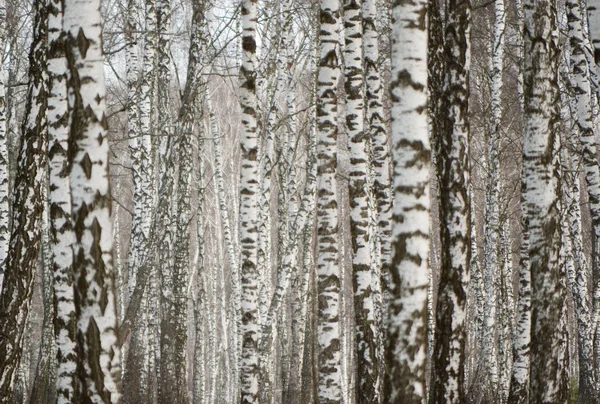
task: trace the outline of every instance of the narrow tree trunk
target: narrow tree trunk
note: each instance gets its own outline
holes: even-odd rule
[[[42,338],[39,347],[38,360],[32,389],[29,404],[39,404],[52,403],[56,401],[56,368],[57,370],[55,334],[53,321],[55,316],[54,313],[53,266],[52,249],[49,240],[49,205],[45,202],[42,223],[42,245],[41,264],[42,268],[41,287],[43,307]],[[44,185],[44,193],[47,193],[47,189]],[[48,115],[48,124],[51,118]]]
[[[341,74],[340,63],[340,5],[338,0],[320,0],[320,54],[317,72],[317,154],[318,158],[317,191],[317,266],[318,312],[317,338],[318,398],[322,403],[342,403],[342,390],[340,322],[340,271],[338,239],[339,229],[337,183],[336,175],[337,169],[337,85]]]
[[[153,113],[154,107],[153,86],[155,74],[156,34],[156,0],[145,0],[145,44],[139,85],[137,78],[138,73],[135,57],[130,57],[137,49],[128,50],[128,88],[131,98],[129,102],[135,104],[130,107],[128,119],[129,146],[132,164],[133,192],[133,209],[128,263],[129,289],[130,295],[135,288],[137,272],[150,253],[148,249],[148,241],[153,210],[154,184],[152,162]],[[141,304],[141,312],[134,322],[124,375],[124,384],[128,387],[124,391],[124,402],[132,404],[148,401],[151,390],[147,357],[153,343],[149,337],[149,329],[147,325],[149,318],[149,287],[146,287]],[[131,32],[133,43],[128,46],[134,47],[136,33]],[[139,108],[139,123],[134,112],[134,108]],[[132,0],[127,10],[133,14]]]
[[[242,62],[240,70],[240,104],[242,111],[242,125],[240,145],[241,150],[240,197],[239,219],[240,226],[240,248],[241,260],[240,264],[241,288],[241,319],[242,355],[240,359],[241,373],[241,403],[257,403],[259,390],[258,381],[259,374],[258,359],[258,346],[260,335],[258,305],[259,275],[257,271],[257,246],[258,166],[257,157],[258,141],[257,137],[258,119],[256,91],[256,46],[257,0],[241,0],[242,32]]]
[[[3,263],[8,253],[9,247],[10,234],[9,187],[10,180],[9,171],[8,138],[6,112],[6,92],[5,88],[6,84],[4,67],[0,66],[0,294],[2,290],[4,271]],[[7,17],[5,0],[0,0],[0,49],[4,50],[7,41],[6,18]],[[3,61],[4,59],[4,52],[0,52]]]
[[[498,314],[502,309],[497,299],[497,288],[500,283],[500,273],[499,240],[500,236],[499,199],[500,175],[499,156],[501,129],[502,107],[501,101],[502,89],[504,45],[505,21],[505,11],[504,0],[495,0],[495,20],[493,28],[493,42],[491,52],[490,81],[491,114],[486,152],[487,162],[487,170],[484,218],[484,243],[483,254],[484,284],[486,296],[484,314],[484,325],[483,352],[480,359],[485,364],[486,374],[485,394],[488,401],[499,401],[498,389],[499,371],[497,337],[500,327],[497,322]]]

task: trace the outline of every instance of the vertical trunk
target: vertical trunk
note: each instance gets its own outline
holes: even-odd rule
[[[573,171],[572,156],[565,146],[561,151],[561,156],[563,168],[564,214],[567,220],[561,222],[563,231],[562,241],[571,262],[566,262],[567,278],[573,299],[577,325],[578,356],[579,368],[579,403],[590,403],[597,402],[597,390],[593,353],[593,325],[591,308],[588,291],[589,270],[583,249],[580,203],[579,172]]]
[[[499,381],[498,388],[498,395],[500,403],[506,403],[508,397],[512,364],[512,339],[515,319],[514,302],[512,255],[510,244],[510,222],[507,217],[501,227],[499,252],[500,276],[498,302],[499,300],[498,311],[499,309],[498,334]]]
[[[54,337],[54,324],[53,326],[54,313],[53,268],[52,249],[49,240],[50,231],[49,226],[49,215],[48,204],[45,202],[42,223],[42,249],[41,260],[42,268],[41,287],[43,303],[43,309],[42,338],[40,343],[38,359],[34,382],[29,401],[29,404],[37,404],[52,403],[56,401],[56,371],[57,367],[56,356],[56,345]],[[48,192],[46,186],[44,186],[44,193]],[[48,116],[48,124],[50,124],[50,117]]]
[[[153,191],[152,146],[153,124],[152,119],[154,106],[153,97],[156,45],[156,0],[145,0],[145,29],[146,33],[142,66],[138,89],[136,61],[132,54],[137,51],[135,42],[136,32],[130,32],[132,42],[128,51],[128,90],[131,97],[128,118],[129,147],[132,161],[133,195],[133,211],[128,263],[129,289],[131,294],[136,284],[137,272],[149,255],[148,244],[153,207]],[[150,393],[149,382],[148,354],[153,344],[149,337],[148,319],[149,301],[149,287],[146,287],[141,304],[141,312],[134,323],[124,375],[124,384],[128,387],[124,391],[124,402],[133,404],[138,402],[147,401]],[[130,0],[128,7],[129,14],[134,12],[134,2]],[[139,108],[139,124],[135,113],[135,108]],[[133,28],[128,21],[128,31]]]
[[[525,33],[524,84],[525,103],[524,118],[523,174],[525,230],[529,239],[529,261],[531,276],[531,350],[530,401],[544,403],[567,401],[569,388],[566,361],[565,320],[563,310],[565,292],[561,279],[558,257],[560,242],[559,208],[560,200],[558,156],[560,141],[558,136],[559,110],[560,102],[557,79],[559,53],[555,9],[550,2],[537,2],[528,0],[524,2]]]
[[[71,116],[69,142],[69,174],[72,206],[72,220],[75,236],[73,243],[75,298],[77,318],[77,339],[81,363],[77,374],[82,383],[81,402],[118,403],[121,399],[121,380],[119,347],[117,343],[118,331],[114,290],[114,278],[112,258],[113,250],[111,212],[111,200],[108,173],[108,151],[105,89],[103,70],[103,54],[101,44],[101,20],[99,0],[65,0],[63,26],[66,36],[66,52],[68,63],[69,112]]]
[[[505,8],[503,0],[495,0],[495,20],[493,28],[493,42],[491,52],[490,81],[491,114],[486,153],[487,161],[487,170],[484,221],[484,235],[483,262],[485,295],[483,352],[480,358],[486,365],[486,379],[485,391],[488,400],[499,401],[498,390],[498,347],[496,341],[499,328],[497,321],[501,308],[497,299],[497,288],[500,282],[499,249],[500,226],[499,219],[499,156],[501,129],[502,107],[501,103],[503,68],[505,22]]]
[[[193,400],[197,403],[204,402],[204,397],[206,389],[205,382],[205,357],[206,353],[205,344],[205,328],[208,322],[205,315],[208,311],[206,287],[206,272],[204,246],[204,232],[205,228],[204,211],[203,207],[205,194],[204,175],[204,162],[203,131],[199,131],[197,139],[198,151],[198,167],[196,177],[197,190],[196,211],[196,221],[197,243],[196,249],[197,273],[197,282],[196,280],[197,296],[194,306],[195,338],[194,345]]]
[[[521,197],[521,225],[522,233],[519,264],[519,274],[516,323],[513,335],[512,351],[513,357],[510,387],[507,402],[511,404],[521,404],[528,403],[529,397],[529,386],[531,327],[531,276],[529,266],[529,237],[525,230],[525,208],[522,188]],[[517,38],[518,51],[517,66],[517,88],[521,109],[524,113],[523,71],[524,67],[523,61],[524,55],[524,41],[523,34],[524,14],[521,0],[516,0],[516,11],[519,22],[519,34]]]
[[[364,87],[362,21],[362,0],[344,0],[344,23],[345,31],[344,63],[346,106],[346,129],[349,145],[350,163],[348,188],[350,203],[350,231],[351,235],[355,323],[357,358],[356,364],[357,374],[356,394],[358,403],[379,401],[380,390],[378,373],[379,367],[376,356],[377,334],[375,319],[372,284],[372,257],[370,234],[368,227],[369,222],[368,205],[368,169],[367,142],[364,132]]]
[[[317,191],[317,265],[318,311],[317,340],[318,398],[321,402],[332,403],[342,403],[342,398],[340,335],[340,271],[338,237],[339,232],[337,182],[336,176],[337,168],[337,87],[340,76],[340,5],[338,0],[320,0],[320,54],[317,72],[317,154],[318,158]]]
[[[593,317],[595,326],[594,334],[594,354],[596,363],[595,368],[596,374],[600,378],[600,260],[598,256],[598,245],[600,241],[600,167],[596,157],[597,149],[593,130],[581,130],[580,136],[583,147],[583,158],[585,170],[590,212],[592,217],[593,233],[592,245],[593,249],[592,271],[594,282],[594,296],[593,303],[594,313]],[[594,85],[592,91],[598,92],[597,74],[600,63],[600,0],[588,0],[588,12],[589,34],[596,66],[588,65],[587,72],[592,71],[592,81]],[[582,119],[588,122],[582,129],[589,129],[589,118],[583,114]],[[597,95],[591,100],[597,100]]]
[[[58,366],[57,373],[57,403],[62,404],[79,401],[79,382],[76,372],[77,363],[76,336],[77,327],[73,283],[73,251],[71,245],[74,239],[71,215],[71,203],[69,174],[67,169],[69,144],[67,89],[67,62],[65,54],[65,39],[62,28],[63,6],[61,0],[52,0],[48,9],[48,76],[49,90],[47,119],[48,123],[49,213],[50,228],[49,235],[52,253],[48,259],[52,260],[55,311],[54,316]]]
[[[431,402],[461,403],[465,401],[465,344],[466,286],[469,282],[470,242],[469,199],[467,186],[469,174],[468,164],[469,138],[468,107],[470,56],[470,39],[471,5],[469,0],[446,0],[446,33],[444,47],[444,91],[442,95],[442,112],[446,116],[433,119],[443,119],[438,160],[440,168],[440,202],[441,242],[442,248],[440,282],[437,305],[436,320],[436,338],[434,350],[431,397]]]
[[[258,361],[258,345],[260,334],[258,313],[259,275],[257,271],[257,243],[258,167],[257,160],[258,140],[257,136],[258,120],[256,93],[256,46],[257,0],[241,0],[242,34],[242,63],[240,69],[240,104],[242,111],[242,125],[240,145],[241,150],[240,197],[239,222],[240,226],[240,249],[241,259],[240,263],[241,289],[241,317],[242,355],[240,359],[241,373],[241,403],[257,403],[259,390],[258,381],[259,372]]]
[[[392,112],[392,154],[394,163],[394,198],[392,222],[392,240],[391,299],[389,303],[388,332],[388,342],[386,357],[385,402],[422,403],[425,399],[425,376],[427,353],[427,304],[429,244],[429,195],[430,149],[427,126],[427,49],[426,0],[415,3],[397,3],[392,10],[392,76],[391,80]]]
[[[9,248],[10,230],[9,226],[10,222],[9,217],[9,176],[8,135],[7,130],[5,86],[6,84],[4,67],[0,66],[0,293],[2,290],[4,271],[4,266],[2,265],[8,253]],[[6,18],[7,17],[5,0],[0,0],[0,49],[4,50],[7,41]],[[3,50],[0,54],[4,61],[4,54]]]
[[[372,166],[373,170],[372,189],[373,196],[377,202],[377,236],[380,247],[381,268],[379,272],[385,281],[383,283],[384,288],[389,282],[389,274],[391,259],[391,205],[390,154],[386,129],[384,121],[383,96],[384,90],[379,65],[379,34],[376,24],[377,14],[377,0],[363,0],[362,8],[363,20],[363,46],[366,108],[366,125],[365,132],[372,143]]]
[[[29,83],[25,113],[13,192],[12,230],[8,254],[1,266],[4,271],[3,289],[0,298],[0,311],[3,315],[3,319],[0,323],[0,333],[3,337],[0,341],[0,403],[10,403],[16,374],[20,362],[23,339],[30,306],[34,280],[41,241],[41,220],[45,199],[42,189],[47,179],[46,170],[46,153],[47,147],[46,124],[47,93],[45,72],[46,68],[47,7],[45,1],[34,2],[33,41],[31,45],[29,59]]]

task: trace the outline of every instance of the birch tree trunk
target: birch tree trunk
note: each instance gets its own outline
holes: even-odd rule
[[[76,371],[78,360],[76,333],[77,329],[73,277],[73,250],[71,245],[75,238],[71,216],[71,199],[68,167],[69,138],[69,115],[67,99],[67,63],[65,51],[65,38],[62,27],[63,5],[62,0],[51,0],[48,9],[48,77],[49,89],[47,118],[48,122],[49,216],[50,227],[49,238],[52,255],[47,258],[52,260],[55,313],[54,318],[58,365],[57,374],[57,404],[65,404],[79,401],[80,384]]]
[[[369,230],[368,197],[369,199],[367,141],[364,131],[364,102],[365,98],[363,62],[362,13],[362,0],[344,0],[344,31],[345,35],[344,62],[346,105],[346,132],[348,139],[350,162],[348,190],[350,203],[350,229],[352,244],[352,259],[356,342],[357,352],[356,369],[357,373],[356,398],[359,403],[379,401],[380,392],[377,357],[376,358],[377,328],[375,322],[375,310],[371,285],[373,275],[371,266],[373,257]]]
[[[134,80],[128,89],[131,96],[130,102],[135,104],[130,108],[139,108],[139,124],[134,113],[130,110],[128,125],[129,145],[132,164],[133,192],[133,210],[128,262],[129,290],[131,294],[136,284],[137,272],[149,254],[148,245],[154,198],[154,184],[152,160],[153,111],[154,107],[153,86],[155,74],[156,36],[156,0],[145,0],[145,36],[142,70],[138,89],[136,60],[129,55],[128,80]],[[151,395],[148,360],[148,352],[153,344],[149,337],[150,330],[147,324],[149,319],[148,311],[150,288],[146,287],[141,306],[141,312],[135,321],[129,346],[123,383],[128,387],[124,391],[124,402],[132,404],[148,400]],[[132,49],[130,53],[137,52],[137,49]],[[135,11],[130,9],[130,13]]]
[[[597,390],[593,351],[593,339],[594,333],[591,307],[588,290],[588,280],[590,275],[587,261],[583,252],[583,246],[580,203],[579,172],[573,169],[572,157],[567,147],[562,147],[561,154],[563,173],[564,210],[567,220],[562,222],[563,232],[562,240],[570,256],[571,262],[566,264],[567,278],[573,299],[577,323],[578,358],[579,366],[579,403],[590,403],[597,402]]]
[[[5,88],[6,84],[4,67],[0,65],[0,294],[2,290],[4,271],[4,266],[2,265],[8,253],[10,237],[9,218],[10,213],[9,208],[9,171],[8,138],[6,112],[6,92]],[[7,41],[6,18],[7,17],[5,0],[0,0],[0,49],[4,50]],[[4,54],[3,50],[0,54],[4,61]]]
[[[427,305],[429,242],[429,178],[430,150],[427,126],[427,45],[428,38],[425,14],[427,7],[426,0],[414,3],[396,2],[392,11],[392,79],[391,83],[392,107],[392,146],[394,166],[394,204],[392,220],[392,246],[394,266],[391,270],[391,299],[389,303],[388,331],[386,355],[386,373],[384,395],[386,402],[422,403],[425,399],[425,376],[427,352]]]
[[[37,365],[29,402],[29,404],[43,404],[56,401],[56,372],[57,368],[55,334],[53,321],[55,316],[54,311],[53,268],[52,250],[49,241],[49,207],[48,203],[44,203],[44,209],[42,221],[42,243],[41,264],[42,268],[41,287],[43,306],[43,311],[42,334],[39,349]],[[45,201],[47,201],[47,187],[44,185],[44,192],[46,195]],[[47,117],[49,123],[51,117]]]
[[[363,16],[363,42],[366,112],[366,127],[365,132],[372,143],[372,159],[371,163],[373,169],[372,192],[377,204],[377,237],[380,248],[381,268],[379,272],[385,281],[383,287],[388,283],[391,259],[391,195],[390,164],[391,160],[388,142],[388,136],[384,122],[383,95],[384,91],[379,64],[379,34],[376,24],[377,14],[377,0],[363,0],[362,10]]]
[[[337,183],[336,175],[337,169],[337,85],[341,74],[340,63],[340,4],[338,0],[320,0],[320,54],[317,72],[317,153],[318,159],[317,168],[317,284],[318,292],[317,355],[318,380],[317,395],[320,402],[333,404],[342,402],[340,319],[340,272],[338,237],[339,229]]]
[[[0,323],[0,397],[0,403],[10,403],[17,371],[21,358],[21,352],[23,348],[23,338],[30,308],[37,262],[41,243],[43,205],[46,203],[43,188],[47,180],[46,162],[47,140],[46,111],[48,98],[45,72],[46,68],[47,9],[45,1],[34,2],[33,40],[31,44],[29,58],[29,81],[24,121],[21,128],[22,133],[13,191],[12,229],[8,254],[1,266],[4,273],[4,282],[0,300],[0,311],[3,315],[3,319]]]
[[[121,399],[121,382],[120,361],[112,255],[113,251],[111,211],[111,200],[108,173],[108,151],[105,89],[103,70],[103,53],[101,45],[101,20],[99,0],[65,0],[63,26],[66,36],[66,52],[68,63],[68,87],[69,111],[71,116],[69,141],[70,146],[69,159],[69,174],[72,206],[72,220],[75,236],[73,243],[75,296],[78,346],[81,363],[77,375],[82,382],[81,401],[101,403],[118,403]]]
[[[470,130],[468,120],[469,71],[470,67],[470,39],[471,5],[469,0],[446,0],[446,23],[444,49],[444,88],[441,113],[445,115],[442,125],[439,160],[441,178],[440,183],[440,212],[442,253],[441,258],[441,269],[436,316],[436,337],[434,350],[431,395],[432,402],[460,403],[465,402],[465,346],[466,286],[469,282],[470,242],[469,199],[467,185],[469,178],[468,159]]]
[[[558,257],[560,242],[559,207],[560,201],[558,154],[560,143],[558,135],[559,110],[560,102],[557,79],[559,53],[555,9],[551,3],[527,0],[523,4],[525,18],[524,55],[524,91],[525,97],[523,163],[523,181],[525,226],[524,230],[529,238],[529,262],[532,286],[531,297],[531,346],[530,401],[542,403],[566,402],[568,398],[568,371],[566,361],[565,320],[562,309],[565,299],[565,291],[560,278],[561,274]]]
[[[516,318],[517,323],[514,329],[512,348],[513,360],[509,393],[507,403],[514,404],[523,404],[529,402],[529,382],[530,360],[531,324],[531,275],[529,265],[529,235],[524,231],[526,218],[524,213],[526,208],[524,201],[523,182],[521,182],[521,227],[522,233],[519,264],[518,301],[516,308],[517,313]],[[523,34],[524,14],[521,0],[516,0],[516,15],[520,22],[519,27],[520,33],[517,37],[518,52],[517,65],[517,88],[521,109],[524,113],[524,61],[524,39]]]
[[[490,73],[491,118],[489,124],[489,130],[486,155],[487,159],[487,171],[484,220],[484,237],[483,262],[485,295],[483,352],[480,358],[485,364],[487,384],[486,388],[487,400],[499,401],[498,388],[499,371],[498,356],[497,335],[499,328],[497,324],[498,312],[502,310],[497,299],[497,287],[500,283],[499,248],[500,229],[499,216],[499,154],[501,130],[502,106],[501,102],[503,70],[505,21],[505,8],[503,0],[495,0],[495,21],[493,27],[493,38]]]
[[[240,70],[240,104],[242,111],[241,149],[240,204],[239,213],[240,233],[239,237],[241,258],[240,266],[241,284],[241,317],[242,355],[240,359],[241,373],[241,403],[258,403],[259,386],[258,347],[260,336],[258,304],[259,276],[257,269],[257,237],[258,193],[258,164],[257,160],[258,142],[257,136],[258,118],[256,92],[256,44],[257,0],[241,0],[242,32],[242,62]]]

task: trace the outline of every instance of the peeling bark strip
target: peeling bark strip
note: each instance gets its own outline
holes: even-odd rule
[[[426,18],[427,0],[412,1],[398,0],[393,4],[392,17],[392,80],[391,84],[392,108],[392,154],[394,163],[394,199],[392,221],[392,262],[386,357],[386,373],[384,393],[384,401],[392,403],[422,403],[426,398],[425,386],[427,350],[427,309],[429,278],[428,263],[429,253],[430,203],[429,194],[430,150],[427,121],[427,50],[428,36]]]
[[[341,366],[340,313],[340,273],[338,239],[338,209],[336,173],[337,169],[337,85],[341,74],[340,63],[340,5],[338,0],[320,0],[320,53],[317,74],[317,154],[318,158],[317,169],[317,255],[318,317],[317,332],[318,354],[317,364],[318,372],[318,381],[317,394],[321,403],[342,403]]]
[[[33,290],[33,284],[41,241],[43,206],[45,202],[45,194],[43,190],[47,179],[46,166],[46,153],[47,147],[46,124],[47,93],[45,71],[46,67],[47,9],[45,1],[36,1],[34,5],[33,39],[29,56],[29,83],[26,107],[18,159],[18,167],[14,185],[12,218],[13,222],[9,250],[5,261],[0,264],[4,272],[4,284],[0,299],[0,312],[2,316],[0,323],[0,403],[10,403],[23,346],[23,336],[28,316]]]
[[[260,336],[258,299],[259,285],[259,275],[257,265],[257,250],[258,182],[258,163],[257,159],[258,145],[257,133],[258,121],[256,89],[256,46],[257,0],[241,0],[242,34],[242,61],[240,69],[240,104],[242,112],[240,189],[239,230],[240,246],[241,304],[241,318],[242,354],[240,359],[241,375],[241,403],[258,403],[259,384],[258,345]]]
[[[467,185],[469,178],[468,162],[470,129],[468,119],[471,5],[470,0],[447,0],[444,48],[444,77],[441,114],[442,126],[439,154],[440,185],[441,269],[436,316],[436,338],[432,363],[431,402],[460,403],[465,402],[465,358],[466,332],[465,327],[466,305],[466,287],[469,281],[470,243],[470,209]]]
[[[547,403],[567,402],[569,395],[569,386],[567,361],[566,320],[562,309],[565,301],[565,290],[559,263],[560,234],[559,213],[560,198],[558,152],[560,145],[558,134],[560,118],[560,102],[557,78],[559,56],[557,24],[554,3],[546,1],[528,0],[523,3],[525,19],[524,36],[524,91],[525,97],[523,163],[523,191],[525,222],[524,230],[529,238],[529,255],[532,287],[531,302],[531,347],[530,402]]]
[[[67,97],[67,62],[65,52],[65,40],[62,27],[63,5],[61,0],[51,0],[48,9],[48,79],[49,87],[47,119],[48,123],[48,146],[49,188],[48,195],[50,228],[49,233],[49,240],[52,253],[47,259],[52,259],[55,313],[54,320],[58,364],[57,375],[57,404],[79,402],[79,382],[76,371],[78,355],[76,350],[77,342],[76,336],[77,326],[73,284],[73,253],[72,244],[74,236],[71,218],[71,201],[68,165],[68,155],[69,117]]]
[[[75,239],[73,243],[75,292],[75,301],[77,312],[77,334],[79,354],[81,359],[78,375],[82,383],[81,402],[118,403],[121,399],[120,351],[117,342],[118,330],[114,290],[114,279],[112,257],[112,235],[111,202],[108,173],[108,152],[106,108],[101,31],[100,0],[64,0],[63,29],[66,35],[66,52],[68,63],[68,97],[71,116],[69,142],[70,183],[72,206],[72,222],[74,227]]]

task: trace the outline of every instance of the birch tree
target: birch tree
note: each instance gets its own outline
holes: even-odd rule
[[[597,223],[594,215],[597,211],[600,194],[600,173],[597,162],[592,108],[592,93],[590,71],[593,67],[588,65],[584,26],[584,17],[581,1],[571,0],[566,3],[567,11],[567,24],[570,49],[570,69],[569,80],[573,94],[572,103],[574,107],[574,139],[579,139],[583,147],[583,163],[585,170],[593,224]],[[587,283],[588,276],[585,258],[581,251],[581,219],[579,205],[579,179],[577,174],[571,175],[573,187],[565,192],[566,207],[570,220],[569,228],[573,239],[573,254],[577,263],[576,267],[577,273],[575,285],[571,287],[573,294],[578,323],[579,361],[579,394],[592,402],[599,399],[599,393],[597,383],[597,371],[594,367],[593,350],[594,319],[591,317]],[[567,167],[571,167],[571,157],[565,149],[564,163]],[[594,233],[597,237],[597,227],[594,225]]]
[[[82,381],[81,400],[102,403],[117,403],[121,401],[120,364],[116,302],[114,292],[114,278],[112,258],[112,237],[111,204],[108,173],[108,151],[105,88],[103,70],[103,53],[101,45],[101,20],[99,0],[64,0],[63,29],[66,36],[66,53],[68,64],[68,94],[70,118],[69,144],[74,148],[69,154],[69,173],[72,207],[72,220],[75,237],[72,245],[74,258],[73,266],[77,320],[77,337],[81,365],[78,369],[78,377]]]
[[[258,192],[257,133],[258,121],[256,91],[256,42],[257,0],[241,0],[242,46],[242,63],[240,69],[240,104],[242,111],[242,127],[240,144],[242,154],[240,180],[240,206],[239,210],[241,269],[241,317],[242,355],[240,359],[241,373],[241,391],[242,403],[257,403],[259,390],[258,381],[259,372],[258,363],[258,342],[260,336],[258,310],[259,275],[257,271],[257,220]]]
[[[4,261],[8,253],[10,236],[9,219],[9,171],[8,140],[6,113],[6,80],[4,67],[4,63],[0,68],[0,292],[1,294],[4,274],[4,269],[1,263]],[[4,50],[7,42],[6,17],[7,17],[5,0],[0,0],[0,49]],[[2,60],[4,60],[5,52],[2,52]]]
[[[464,383],[465,373],[465,344],[466,286],[469,281],[470,243],[469,199],[467,186],[469,174],[468,162],[470,127],[467,119],[468,108],[470,57],[470,40],[471,4],[469,0],[448,0],[446,4],[444,48],[444,77],[441,109],[439,112],[446,116],[433,118],[442,120],[442,127],[438,159],[440,180],[441,270],[436,315],[436,335],[432,367],[431,398],[432,402],[462,403],[465,399]]]
[[[47,137],[46,116],[47,103],[46,68],[47,7],[45,1],[34,2],[33,40],[31,44],[29,58],[29,81],[24,120],[21,129],[21,140],[17,164],[18,169],[14,179],[13,196],[12,227],[8,255],[1,264],[4,274],[4,282],[0,300],[0,311],[4,317],[0,324],[0,399],[0,403],[10,403],[14,387],[16,372],[20,364],[23,345],[23,338],[30,308],[37,262],[41,241],[43,205],[46,201],[43,189],[47,177],[46,166]]]
[[[74,239],[71,217],[71,203],[69,173],[67,169],[69,145],[69,116],[67,98],[67,62],[65,52],[65,39],[62,28],[63,6],[61,0],[51,0],[48,9],[48,78],[49,88],[47,120],[48,125],[49,213],[49,239],[52,255],[47,258],[52,260],[55,313],[54,318],[58,365],[57,374],[57,403],[62,404],[78,401],[80,389],[76,371],[78,359],[76,334],[77,330],[73,277],[73,251],[71,245]]]
[[[341,74],[340,63],[340,4],[338,0],[320,0],[320,29],[319,33],[320,51],[317,73],[317,157],[317,286],[318,290],[317,357],[318,381],[317,394],[320,402],[342,403],[340,335],[340,270],[338,240],[339,232],[337,182],[336,178],[337,166],[337,85]]]
[[[424,0],[415,3],[396,1],[392,13],[392,80],[391,84],[392,106],[392,144],[394,167],[394,204],[392,220],[392,246],[394,266],[391,270],[391,297],[389,308],[386,359],[387,368],[384,393],[385,402],[421,403],[426,399],[425,380],[427,349],[427,293],[429,282],[428,264],[429,252],[429,175],[430,151],[427,122],[427,47],[428,35],[425,15],[428,3]]]
[[[149,253],[148,243],[154,200],[153,188],[154,182],[152,163],[153,112],[155,105],[153,98],[153,85],[155,80],[156,30],[156,0],[145,0],[145,37],[141,70],[137,65],[137,35],[132,15],[128,17],[126,32],[131,41],[127,50],[127,74],[129,103],[128,108],[128,123],[129,147],[131,159],[133,190],[132,223],[129,247],[128,268],[129,291],[131,295],[136,284],[137,272]],[[150,291],[148,286],[142,302],[142,311],[135,321],[129,346],[123,382],[129,387],[124,392],[124,402],[133,403],[148,400],[150,375],[147,360],[152,343],[148,335],[150,330],[147,324],[149,319],[148,308]],[[136,2],[129,0],[128,11],[131,15],[135,10]]]
[[[525,96],[523,162],[523,188],[525,224],[524,230],[529,238],[529,266],[531,274],[531,345],[530,402],[567,402],[569,389],[566,362],[565,320],[562,309],[565,297],[558,258],[560,242],[559,207],[560,194],[558,172],[558,152],[560,145],[558,134],[559,110],[560,101],[557,81],[558,61],[558,37],[555,10],[550,2],[527,1],[523,2],[524,14],[524,92]]]
[[[346,130],[348,139],[350,162],[348,190],[350,203],[350,228],[352,244],[352,257],[357,357],[356,365],[357,371],[357,401],[362,402],[378,401],[380,393],[377,357],[376,358],[377,328],[375,322],[375,309],[373,299],[371,262],[373,258],[371,247],[370,233],[368,229],[369,218],[368,207],[369,190],[368,173],[367,138],[365,137],[364,106],[365,92],[363,64],[362,0],[344,0],[344,30],[345,36],[344,63],[346,106]]]
[[[495,14],[495,21],[493,27],[493,39],[490,72],[490,80],[491,116],[490,120],[486,154],[487,160],[487,171],[484,219],[484,239],[483,260],[485,295],[483,352],[481,359],[486,365],[486,373],[488,400],[499,401],[498,391],[499,367],[498,361],[497,332],[497,312],[502,310],[496,297],[497,286],[500,282],[499,249],[500,228],[499,217],[499,154],[501,130],[502,107],[501,103],[502,87],[505,25],[505,8],[503,0],[496,0],[494,4]]]

